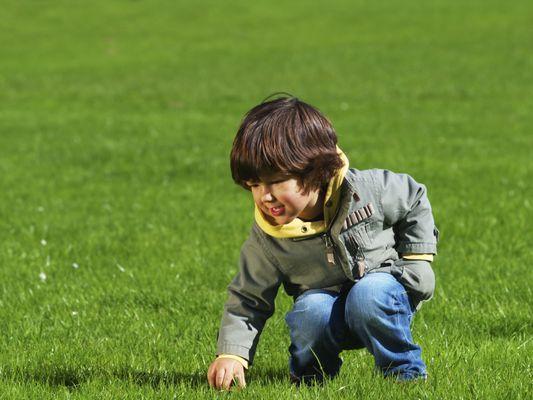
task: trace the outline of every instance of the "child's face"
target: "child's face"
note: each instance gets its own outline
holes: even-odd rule
[[[280,225],[289,223],[297,217],[306,220],[312,220],[321,214],[323,206],[320,201],[320,192],[318,189],[304,193],[297,179],[293,178],[289,178],[280,174],[276,174],[266,177],[262,177],[260,181],[249,181],[245,183],[251,188],[254,202],[266,217],[268,221],[275,225]]]

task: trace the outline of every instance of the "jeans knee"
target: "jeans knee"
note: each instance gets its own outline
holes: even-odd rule
[[[367,276],[354,285],[348,294],[346,303],[345,318],[347,323],[350,328],[380,325],[387,316],[393,314],[398,306],[396,299],[399,294],[406,295],[403,287],[392,275],[384,273],[375,273]]]
[[[333,306],[334,298],[332,295],[326,292],[316,292],[302,295],[295,303],[293,309],[287,314],[285,319],[290,331],[292,341],[297,342],[310,344],[319,340],[324,334],[328,328]]]

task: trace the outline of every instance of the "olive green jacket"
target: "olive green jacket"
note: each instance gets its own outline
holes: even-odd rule
[[[283,285],[286,293],[295,298],[309,289],[345,290],[368,273],[381,272],[391,273],[403,284],[415,305],[432,297],[435,284],[434,274],[428,261],[401,259],[399,255],[408,253],[435,254],[438,236],[425,186],[416,182],[410,176],[377,169],[361,171],[349,168],[341,187],[340,200],[335,216],[324,233],[304,238],[275,238],[268,235],[255,223],[248,238],[242,246],[238,273],[228,287],[229,296],[225,305],[218,337],[217,354],[232,354],[245,358],[252,363],[259,336],[267,320],[274,312],[274,303],[279,287]]]

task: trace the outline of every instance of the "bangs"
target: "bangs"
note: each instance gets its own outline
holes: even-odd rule
[[[239,143],[235,143],[232,153],[231,166],[233,180],[238,184],[248,189],[247,181],[253,181],[257,182],[272,175],[281,176],[289,178],[298,175],[303,163],[301,159],[298,163],[294,154],[288,154],[288,150],[280,151],[283,146],[267,146],[265,141],[260,138],[261,135],[251,135],[250,140],[244,140]]]
[[[295,98],[281,98],[260,104],[248,112],[243,120],[233,143],[231,154],[231,169],[233,181],[248,190],[247,181],[259,181],[263,178],[274,175],[299,178],[306,187],[308,182],[313,186],[323,185],[323,181],[330,178],[342,163],[336,149],[337,139],[333,128],[329,122],[319,111]],[[324,164],[327,158],[329,166]]]

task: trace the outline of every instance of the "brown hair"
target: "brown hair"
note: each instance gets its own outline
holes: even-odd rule
[[[284,96],[269,101],[265,101],[251,109],[245,116],[234,140],[231,152],[231,169],[233,181],[249,190],[246,181],[259,181],[261,176],[267,176],[275,173],[297,178],[305,191],[326,187],[329,181],[343,164],[336,147],[337,141],[336,134],[329,120],[317,109],[293,96]]]

